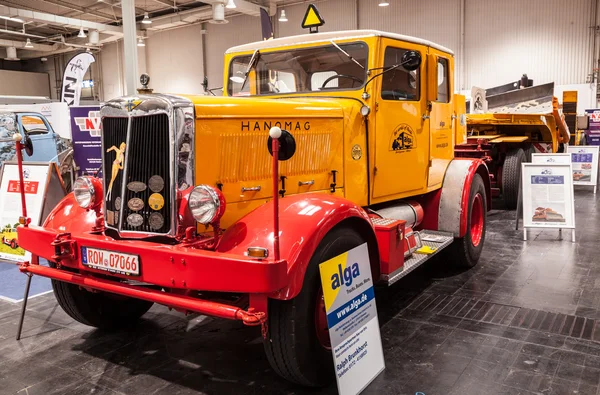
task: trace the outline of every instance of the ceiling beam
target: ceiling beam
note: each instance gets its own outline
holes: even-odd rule
[[[115,21],[116,19],[114,16],[86,8],[61,0],[40,0],[49,4],[55,5],[85,14],[93,15],[107,20]]]
[[[235,0],[236,7],[233,11],[253,16],[260,16],[260,10],[262,7],[258,5],[245,0]],[[222,4],[225,2],[222,0],[203,0],[203,2],[211,5],[216,4]],[[264,7],[268,12],[270,8]]]
[[[86,7],[86,10],[90,10],[95,11],[99,10],[108,6],[113,7],[122,8],[121,5],[121,1],[119,0],[102,0],[88,7]],[[138,7],[135,8],[137,14],[142,15],[145,11],[142,9]],[[76,12],[69,12],[63,15],[64,16],[72,16],[78,13]]]
[[[176,4],[176,2],[167,0],[153,0],[156,2],[162,4],[171,8],[178,8],[178,6]]]
[[[42,12],[32,11],[0,5],[0,15],[8,15],[28,21],[32,21],[51,24],[49,25],[68,26],[73,29],[77,29],[81,27],[85,29],[98,30],[107,34],[122,35],[122,28],[117,26],[109,25],[78,19],[70,18]]]

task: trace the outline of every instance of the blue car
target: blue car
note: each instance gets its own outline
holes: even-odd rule
[[[48,162],[53,162],[57,163],[67,190],[70,190],[71,178],[71,173],[73,166],[73,152],[70,140],[60,137],[53,129],[51,125],[48,121],[42,114],[33,112],[5,111],[0,111],[0,165],[5,161],[16,160],[16,147],[13,139],[13,135],[18,132],[22,135],[24,139],[30,138],[33,144],[33,151],[31,154],[24,152],[23,161]]]

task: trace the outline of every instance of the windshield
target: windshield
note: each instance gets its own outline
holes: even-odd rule
[[[347,44],[337,44],[338,48],[332,44],[318,47],[281,51],[270,53],[261,53],[255,66],[249,76],[246,85],[244,81],[252,55],[242,56],[234,58],[230,65],[228,84],[228,93],[232,96],[250,96],[250,87],[256,82],[256,95],[263,95],[356,89],[362,88],[366,79],[366,71],[368,48],[365,43],[351,43]]]

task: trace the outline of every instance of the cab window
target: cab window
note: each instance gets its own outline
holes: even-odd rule
[[[34,135],[40,135],[47,134],[49,131],[41,117],[33,115],[22,115],[21,118],[21,123],[25,133],[31,136]]]
[[[383,100],[416,101],[420,99],[420,74],[418,69],[414,71],[407,71],[400,66],[392,70],[385,72],[382,76],[382,90],[381,95]],[[384,70],[398,64],[402,63],[402,57],[408,50],[399,48],[387,47],[384,56]]]
[[[438,58],[438,97],[437,102],[448,103],[449,101],[449,73],[448,60],[443,58]]]

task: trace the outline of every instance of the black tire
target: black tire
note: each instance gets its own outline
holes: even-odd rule
[[[333,230],[322,240],[310,261],[305,274],[302,290],[294,299],[287,301],[269,300],[268,336],[264,343],[265,351],[270,364],[274,371],[286,380],[305,386],[314,387],[325,386],[334,380],[334,368],[331,351],[322,346],[317,337],[315,322],[315,311],[318,295],[321,289],[319,269],[319,264],[364,243],[365,239],[354,230],[345,227],[341,227]]]
[[[484,183],[480,175],[476,174],[473,179],[469,197],[469,204],[467,222],[467,231],[464,237],[456,239],[451,247],[453,262],[460,267],[472,268],[476,265],[481,255],[485,239],[487,220],[487,208],[486,191]],[[480,238],[475,246],[473,239],[471,223],[474,207],[474,203],[479,193],[482,203],[483,226]]]
[[[61,308],[70,316],[77,321],[83,324],[103,329],[116,329],[131,326],[152,307],[153,303],[139,299],[129,298],[102,292],[93,293],[72,284],[54,280],[51,280],[54,294]]]
[[[512,210],[517,207],[519,190],[519,185],[521,181],[521,164],[527,161],[525,152],[520,148],[507,152],[504,162],[502,176],[502,193],[506,208]]]
[[[532,154],[536,153],[535,152],[533,145],[529,145],[524,151],[526,156],[526,163],[530,163],[532,160]]]

